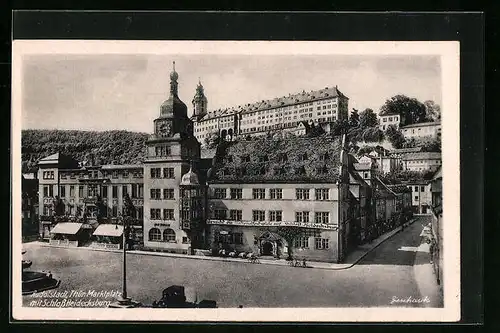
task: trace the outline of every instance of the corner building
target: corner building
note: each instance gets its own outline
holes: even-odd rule
[[[147,156],[144,162],[144,191],[146,198],[144,205],[144,245],[145,249],[160,250],[181,253],[188,253],[191,246],[191,240],[188,231],[182,224],[181,193],[180,188],[182,176],[188,173],[190,169],[199,162],[200,152],[200,145],[193,135],[193,127],[192,122],[187,115],[187,106],[178,98],[178,75],[174,68],[170,75],[170,97],[161,104],[159,117],[154,120],[154,133],[147,139]]]
[[[295,138],[288,140],[277,140],[260,138],[250,141],[229,142],[220,147],[208,176],[209,191],[207,223],[210,227],[209,242],[213,249],[223,249],[255,253],[262,256],[285,258],[290,250],[294,257],[317,261],[334,262],[342,262],[347,252],[349,235],[351,234],[348,215],[349,201],[349,188],[348,155],[345,145],[345,138],[324,136],[313,138]],[[283,227],[297,228],[298,234],[289,244],[283,233]]]

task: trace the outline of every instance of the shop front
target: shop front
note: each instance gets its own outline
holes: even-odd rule
[[[51,245],[63,246],[72,247],[77,247],[81,245],[88,240],[92,229],[84,228],[84,223],[60,222],[54,226],[50,232],[51,237],[49,241]]]
[[[107,249],[122,249],[123,226],[115,224],[100,224],[92,234],[92,241],[90,247],[94,248]]]

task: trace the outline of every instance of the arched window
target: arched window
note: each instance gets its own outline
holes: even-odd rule
[[[153,228],[149,230],[149,241],[161,241],[161,231],[157,228]]]
[[[176,240],[176,238],[175,231],[171,229],[165,229],[163,233],[163,241],[168,242],[175,242]]]

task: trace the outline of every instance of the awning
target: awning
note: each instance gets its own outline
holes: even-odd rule
[[[118,237],[122,236],[123,232],[123,227],[122,225],[110,224],[100,224],[93,233],[94,236],[105,236]]]
[[[50,232],[50,233],[57,234],[62,234],[75,235],[81,228],[83,224],[84,223],[59,222]]]

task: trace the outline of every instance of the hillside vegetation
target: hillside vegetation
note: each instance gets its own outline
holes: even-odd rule
[[[45,157],[58,152],[69,155],[79,161],[90,160],[90,156],[94,154],[96,163],[101,164],[132,164],[141,163],[146,154],[145,143],[149,134],[119,130],[99,132],[95,131],[63,130],[22,130],[22,172],[29,172],[34,170],[39,160]]]

